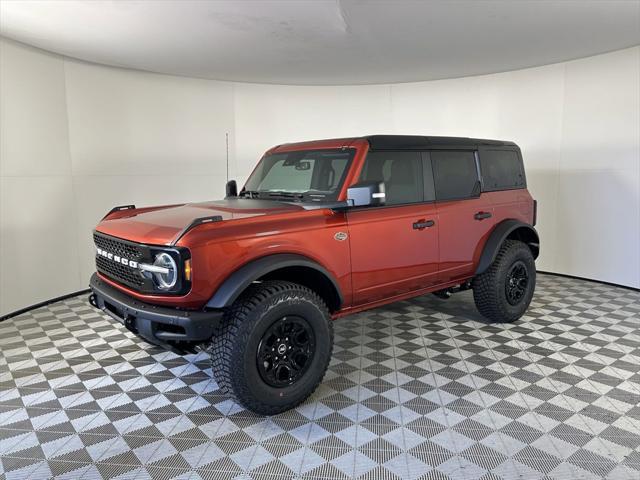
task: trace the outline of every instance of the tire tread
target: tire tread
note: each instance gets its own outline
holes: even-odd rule
[[[246,408],[255,412],[270,415],[294,408],[305,400],[313,391],[304,397],[296,399],[285,405],[272,406],[256,399],[250,394],[242,369],[237,368],[238,362],[242,361],[239,357],[243,346],[247,344],[252,328],[248,323],[255,323],[260,316],[257,312],[265,312],[271,307],[282,301],[296,298],[311,302],[323,312],[325,318],[329,318],[329,313],[325,303],[318,294],[306,287],[292,282],[273,280],[251,285],[247,290],[225,313],[223,320],[217,328],[207,348],[210,355],[213,375],[222,392]],[[322,381],[328,367],[331,356],[329,353],[322,366],[322,373],[317,384]],[[333,326],[331,320],[327,321],[333,346]]]
[[[505,300],[501,291],[503,289],[504,281],[501,270],[505,261],[505,257],[517,250],[526,251],[525,255],[530,256],[533,262],[533,258],[531,252],[528,246],[521,241],[508,239],[504,241],[494,261],[487,270],[473,279],[472,284],[474,300],[477,308],[482,315],[493,322],[500,323],[512,322],[518,319],[520,315],[514,316],[508,312],[505,306]],[[535,280],[535,269],[534,271],[534,282]]]

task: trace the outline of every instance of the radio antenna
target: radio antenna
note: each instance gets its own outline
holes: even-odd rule
[[[226,147],[226,180],[228,183],[229,179],[229,137],[228,132],[225,133]]]

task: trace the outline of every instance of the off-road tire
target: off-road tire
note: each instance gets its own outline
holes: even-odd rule
[[[265,281],[251,286],[227,311],[207,348],[210,354],[213,374],[221,390],[247,409],[259,414],[272,415],[294,408],[310,396],[323,379],[331,357],[333,345],[333,333],[332,322],[326,305],[318,295],[308,288],[294,283],[282,281]],[[260,374],[257,361],[258,348],[265,332],[286,315],[298,315],[307,321],[315,337],[315,352],[306,370],[294,384],[278,388],[269,385]]]
[[[528,246],[521,241],[511,240],[506,240],[501,247],[494,261],[486,271],[474,278],[472,284],[474,300],[478,310],[485,317],[494,323],[507,323],[516,321],[525,313],[532,299],[535,287],[536,277],[534,258]],[[515,305],[508,301],[506,289],[507,277],[512,267],[517,264],[525,266],[528,280],[523,296]]]

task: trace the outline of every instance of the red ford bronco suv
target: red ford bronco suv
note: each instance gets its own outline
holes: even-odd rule
[[[200,203],[140,208],[131,205],[113,208],[99,223],[94,233],[97,272],[91,277],[91,303],[149,342],[181,353],[204,349],[211,354],[213,373],[220,388],[245,407],[258,413],[273,414],[295,407],[313,392],[325,374],[332,352],[332,319],[431,292],[443,297],[471,287],[478,310],[492,322],[511,322],[522,316],[532,299],[536,277],[534,261],[540,249],[535,229],[536,203],[527,191],[521,150],[511,142],[462,138],[378,135],[280,145],[267,151],[239,193],[234,181],[229,181],[225,200]]]

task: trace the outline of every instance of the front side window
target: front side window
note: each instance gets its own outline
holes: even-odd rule
[[[525,181],[524,170],[522,162],[517,152],[513,150],[484,150],[479,153],[480,159],[480,163],[484,185],[484,190],[489,191],[523,188],[526,186]]]
[[[275,198],[279,197],[305,199],[318,201],[331,200],[336,200],[349,165],[355,153],[355,149],[329,149],[325,150],[311,150],[277,153],[263,157],[246,183],[241,195],[263,198]]]
[[[478,173],[477,170],[474,153],[470,151],[431,151],[430,155],[432,163],[436,194],[436,199],[441,201],[468,198],[476,196],[480,193]]]
[[[368,154],[359,180],[384,182],[385,188],[385,205],[393,205],[423,202],[423,179],[421,154],[417,152],[374,151]]]

